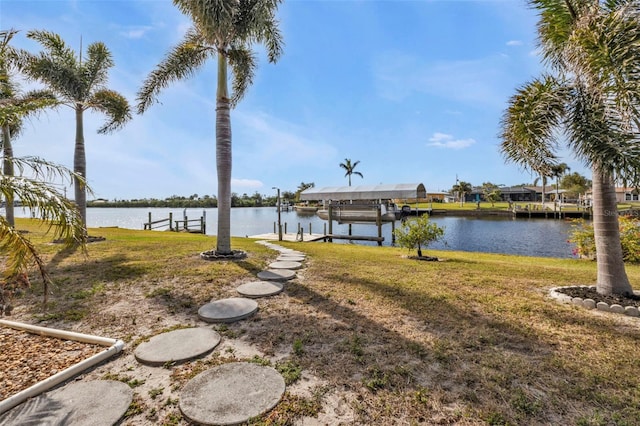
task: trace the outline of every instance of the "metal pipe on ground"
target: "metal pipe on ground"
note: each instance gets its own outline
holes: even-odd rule
[[[0,402],[0,414],[6,412],[30,398],[34,397],[46,391],[92,367],[102,362],[120,352],[124,347],[124,342],[120,340],[61,330],[53,329],[10,321],[0,320],[0,326],[6,326],[18,330],[49,337],[59,338],[104,346],[109,346],[109,348],[42,381]]]

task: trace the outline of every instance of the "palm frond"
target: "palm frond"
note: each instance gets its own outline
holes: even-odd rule
[[[137,110],[140,114],[147,110],[149,106],[157,102],[157,97],[161,90],[169,86],[172,82],[192,76],[196,71],[200,67],[205,63],[206,59],[216,54],[212,47],[205,44],[202,36],[196,29],[192,28],[186,33],[184,38],[179,44],[172,48],[168,54],[158,66],[145,80],[142,87],[137,94]]]
[[[95,92],[86,105],[90,108],[95,109],[100,111],[107,115],[108,119],[104,125],[98,129],[98,133],[109,133],[115,130],[122,128],[132,117],[128,101],[116,91],[106,89]]]
[[[4,217],[0,216],[0,252],[7,254],[7,264],[4,273],[5,278],[9,278],[25,271],[32,262],[35,264],[45,284],[45,299],[47,291],[47,284],[51,281],[45,267],[45,263],[33,245],[28,239],[9,224]]]
[[[87,49],[87,61],[82,65],[83,79],[84,84],[83,85],[90,94],[94,90],[103,88],[108,81],[108,75],[109,69],[115,65],[110,52],[104,43],[96,42],[90,44]]]
[[[232,69],[233,78],[231,102],[233,106],[237,105],[239,101],[243,98],[247,90],[253,83],[255,72],[257,67],[255,54],[244,46],[238,45],[230,49],[227,53],[227,58]]]

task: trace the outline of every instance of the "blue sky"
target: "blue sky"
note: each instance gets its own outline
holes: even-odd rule
[[[314,182],[317,187],[348,184],[340,165],[346,158],[361,162],[356,168],[364,177],[353,176],[353,184],[424,183],[429,191],[449,190],[458,178],[476,185],[489,181],[496,184],[513,185],[533,181],[536,177],[503,159],[499,151],[499,123],[507,101],[517,88],[543,70],[536,52],[536,15],[523,0],[287,0],[277,12],[286,47],[278,64],[269,64],[261,50],[256,80],[239,106],[232,111],[233,151],[232,192],[274,195],[273,187],[294,191],[301,182]],[[96,196],[109,199],[162,198],[174,195],[215,195],[217,188],[215,164],[215,67],[212,61],[195,76],[180,82],[160,93],[159,101],[143,115],[135,115],[125,128],[107,136],[95,133],[105,118],[97,113],[86,113],[85,126],[88,180]],[[58,33],[76,51],[94,41],[103,41],[112,52],[116,64],[110,73],[109,87],[126,96],[134,108],[136,93],[147,75],[180,39],[191,23],[167,0],[0,0],[0,28],[21,30],[12,44],[37,53],[39,46],[24,37],[28,29],[45,29]],[[36,155],[71,167],[73,163],[74,119],[70,108],[61,108],[31,121],[15,144],[16,155]],[[570,156],[562,159],[574,170],[590,177],[589,173]]]

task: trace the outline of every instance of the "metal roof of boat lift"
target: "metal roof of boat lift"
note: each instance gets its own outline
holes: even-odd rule
[[[304,201],[327,200],[367,200],[390,199],[426,198],[426,189],[422,183],[411,183],[409,184],[392,184],[327,187],[318,188],[314,187],[307,189],[300,194],[300,199]]]

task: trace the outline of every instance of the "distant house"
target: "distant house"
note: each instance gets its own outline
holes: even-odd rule
[[[506,202],[510,201],[515,202],[542,202],[542,186],[504,186],[497,188],[500,190],[501,200]],[[465,201],[472,202],[484,201],[484,195],[481,187],[475,187],[472,192],[466,195]],[[564,191],[559,189],[556,194],[556,186],[545,186],[544,189],[545,201],[554,201],[557,193],[561,198]]]
[[[616,187],[615,190],[616,201],[619,203],[631,202],[636,201],[640,201],[640,188]],[[587,190],[585,198],[592,199],[592,190]]]

